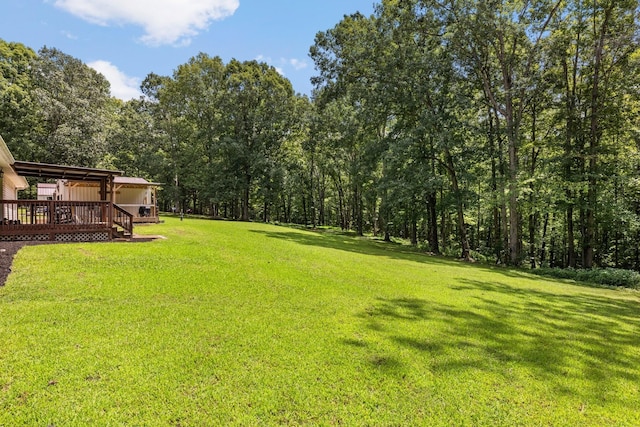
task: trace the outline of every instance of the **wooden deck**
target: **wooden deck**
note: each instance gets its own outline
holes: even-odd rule
[[[103,241],[112,240],[117,234],[132,235],[133,223],[131,215],[109,202],[104,201],[96,202],[20,200],[0,200],[0,211],[3,215],[0,225],[0,240],[8,241],[17,240],[89,241]]]
[[[130,204],[126,204],[118,203],[118,206],[130,213],[132,216],[134,224],[151,223],[158,223],[159,221],[158,211],[156,207],[152,205]]]

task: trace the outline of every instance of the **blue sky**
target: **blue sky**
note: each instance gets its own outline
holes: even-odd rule
[[[219,56],[227,63],[232,57],[241,60],[261,60],[274,66],[291,81],[296,92],[309,95],[312,87],[308,79],[317,73],[308,53],[317,32],[332,28],[346,15],[359,11],[367,16],[373,13],[375,0],[1,0],[0,15],[4,18],[0,29],[0,37],[6,41],[20,42],[36,50],[44,46],[56,48],[81,60],[104,74],[111,83],[113,95],[124,100],[139,96],[138,88],[141,81],[151,72],[162,75],[171,75],[176,68],[200,52],[204,52],[211,56]]]

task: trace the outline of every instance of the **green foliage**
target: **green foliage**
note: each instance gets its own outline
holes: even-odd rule
[[[280,149],[295,127],[297,118],[294,113],[295,98],[291,84],[272,67],[256,61],[241,62],[234,59],[226,64],[218,57],[200,54],[176,69],[171,79],[150,75],[143,85],[153,102],[152,107],[157,125],[164,134],[163,152],[166,167],[158,179],[169,184],[163,195],[164,201],[179,205],[184,209],[191,207],[202,212],[202,206],[220,208],[223,204],[232,206],[233,216],[251,220],[253,196],[260,195],[264,205],[272,205],[282,184],[282,177]]]
[[[108,151],[110,158],[106,158],[101,162],[101,166],[123,171],[127,175],[148,178],[152,180],[163,179],[157,172],[163,170],[165,163],[162,153],[162,148],[164,144],[163,134],[156,124],[153,114],[153,105],[147,100],[131,100],[125,103],[113,99],[112,104],[114,119],[108,134]]]
[[[369,162],[366,177],[376,190],[364,214],[384,223],[427,224],[427,233],[414,232],[418,240],[428,235],[429,245],[447,252],[457,245],[463,247],[469,231],[469,248],[487,248],[501,262],[522,263],[526,247],[532,265],[548,262],[552,265],[640,267],[633,255],[639,233],[617,223],[635,224],[640,213],[635,202],[625,199],[632,186],[613,182],[614,175],[635,176],[640,165],[635,122],[637,74],[637,12],[635,2],[561,2],[546,0],[527,3],[462,1],[445,3],[428,0],[390,1],[381,1],[374,16],[350,15],[330,30],[318,34],[311,52],[319,73],[315,80],[319,105],[342,100],[355,106],[352,115],[362,123],[373,120],[378,126],[364,129],[371,135],[383,136],[380,155]],[[352,199],[351,211],[359,210],[358,199]]]
[[[40,125],[37,133],[33,136],[40,152],[34,153],[37,158],[29,159],[51,163],[94,167],[105,157],[107,149],[106,132],[109,127],[109,83],[106,78],[79,60],[56,49],[45,48],[41,49],[32,65],[31,73],[34,87],[33,96],[39,107],[38,113]]]
[[[36,56],[34,51],[20,43],[10,43],[0,39],[0,132],[14,156],[20,159],[30,159],[36,147],[33,140],[34,132],[39,127],[36,115],[38,107],[33,98],[33,85],[29,71]]]
[[[567,268],[539,268],[539,269],[530,270],[535,274],[548,277],[563,279],[569,279],[581,282],[607,286],[631,288],[636,289],[640,289],[640,273],[632,270],[609,268],[579,269]]]

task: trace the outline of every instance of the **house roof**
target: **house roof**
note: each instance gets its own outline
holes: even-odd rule
[[[114,178],[114,184],[130,185],[151,186],[159,186],[159,183],[150,182],[143,178],[118,176]]]
[[[113,180],[114,186],[118,188],[123,187],[136,188],[140,188],[157,187],[163,185],[160,183],[150,182],[143,178],[131,177],[115,176]],[[79,185],[87,187],[97,186],[99,183],[96,181],[90,181],[86,180],[82,181],[71,178],[63,179],[64,185],[71,185],[75,186]]]
[[[12,166],[15,172],[22,176],[45,178],[63,179],[85,181],[101,181],[108,178],[122,175],[122,171],[71,166],[57,165],[29,162],[15,161]]]
[[[0,163],[3,167],[4,166],[12,164],[15,160],[13,156],[9,150],[5,142],[0,135]]]
[[[11,166],[15,161],[4,140],[0,137],[0,169],[4,174],[4,178],[12,181],[14,185],[17,189],[24,189],[28,188],[28,184],[25,178],[15,173]]]

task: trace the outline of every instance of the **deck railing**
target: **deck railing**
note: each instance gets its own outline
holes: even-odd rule
[[[2,217],[0,221],[0,233],[9,234],[41,230],[45,231],[65,231],[110,229],[109,215],[111,203],[103,201],[91,201],[87,202],[75,201],[51,201],[29,200],[0,200],[0,213]]]
[[[141,223],[158,222],[158,214],[156,206],[152,205],[144,204],[126,204],[118,203],[117,206],[118,206],[132,215],[133,221],[135,223]]]
[[[124,209],[117,205],[114,205],[113,219],[113,223],[118,225],[124,229],[127,234],[132,235],[133,231],[133,215]]]

